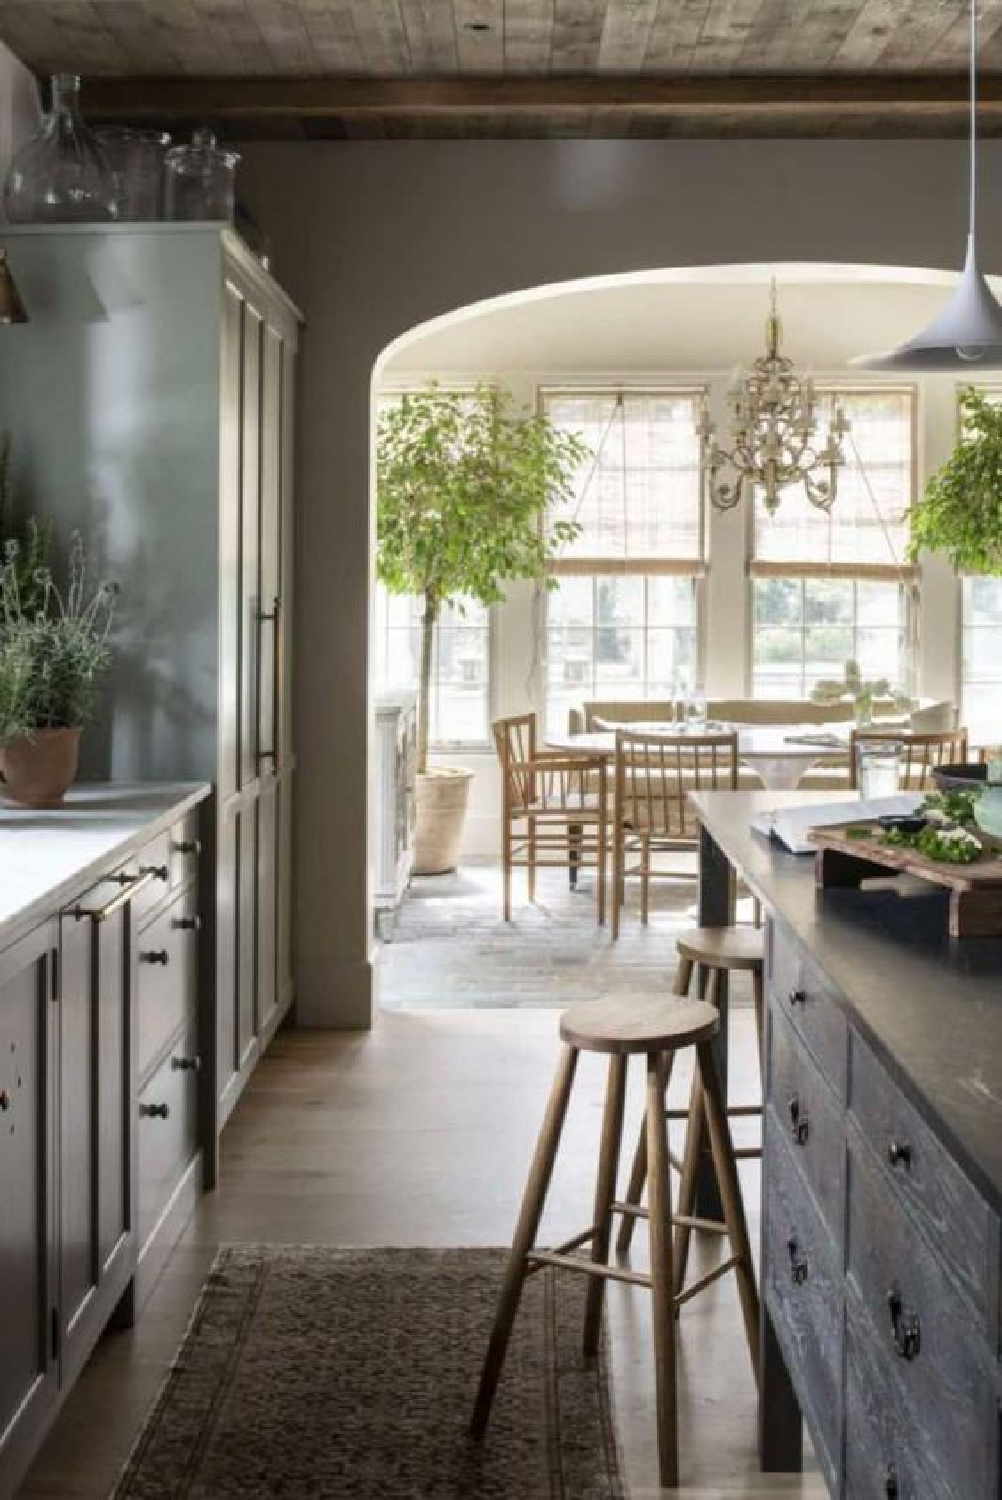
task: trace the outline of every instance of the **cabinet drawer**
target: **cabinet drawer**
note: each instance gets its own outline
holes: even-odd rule
[[[827,1081],[841,1102],[846,1099],[848,1038],[846,1021],[826,982],[816,967],[775,923],[771,923],[768,946],[768,985],[773,1004],[790,1020]]]
[[[149,842],[116,873],[134,877],[153,871],[153,879],[138,890],[131,903],[133,926],[140,926],[145,919],[169,895],[171,872],[171,836],[168,831]]]
[[[199,822],[197,813],[192,813],[171,829],[169,851],[170,884],[172,889],[177,889],[186,884],[197,876],[201,845],[199,835]]]
[[[909,1219],[897,1196],[863,1158],[863,1145],[850,1137],[848,1278],[865,1311],[870,1335],[893,1371],[895,1397],[913,1416],[917,1460],[946,1479],[949,1493],[971,1500],[988,1495],[996,1436],[997,1415],[994,1386],[994,1356],[964,1300]]]
[[[844,1111],[793,1030],[777,1007],[773,1007],[771,1019],[768,1094],[777,1129],[786,1136],[791,1148],[791,1154],[806,1180],[830,1232],[837,1241],[841,1238],[844,1215],[845,1164]]]
[[[197,1107],[198,1083],[197,1030],[190,1024],[141,1091],[138,1099],[137,1158],[137,1225],[140,1250],[146,1245],[197,1147]]]
[[[942,1486],[919,1457],[916,1444],[914,1415],[898,1399],[894,1373],[879,1348],[865,1317],[860,1315],[851,1294],[847,1304],[846,1331],[846,1401],[845,1500],[951,1500],[951,1492]]]
[[[850,1112],[878,1159],[885,1183],[906,1202],[910,1211],[926,1232],[989,1330],[995,1328],[997,1320],[999,1228],[997,1218],[889,1077],[867,1046],[853,1033],[851,1041]]]
[[[191,886],[185,893],[146,924],[138,933],[135,940],[137,1067],[141,1078],[196,1004],[198,940],[197,921],[197,888]]]
[[[767,1160],[764,1249],[765,1267],[765,1297],[820,1459],[830,1481],[838,1475],[841,1446],[841,1385],[843,1306],[841,1255],[804,1186],[774,1119],[767,1115],[765,1128]]]

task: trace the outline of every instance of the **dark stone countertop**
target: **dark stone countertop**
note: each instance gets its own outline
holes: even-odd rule
[[[917,882],[890,881],[860,890],[817,890],[812,856],[795,856],[749,827],[751,817],[770,808],[816,804],[827,799],[815,793],[762,792],[696,794],[692,800],[706,829],[759,898],[811,956],[843,1000],[849,1018],[941,1140],[997,1212],[1002,1213],[1002,938],[949,938],[946,894]]]

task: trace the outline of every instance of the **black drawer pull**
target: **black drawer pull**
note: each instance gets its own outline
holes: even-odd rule
[[[889,1500],[896,1500],[899,1495],[899,1488],[896,1468],[893,1463],[889,1463],[886,1467],[884,1473],[884,1492]]]
[[[170,961],[170,954],[165,948],[160,950],[150,950],[139,953],[140,961],[149,964],[167,966]]]
[[[801,988],[794,987],[789,993],[788,999],[790,1006],[805,1005],[807,1000],[807,993]]]
[[[200,1057],[196,1056],[192,1057],[183,1057],[175,1056],[171,1058],[171,1069],[175,1071],[180,1071],[184,1072],[191,1071],[198,1072],[201,1066]]]
[[[787,1243],[790,1260],[791,1279],[795,1285],[802,1285],[807,1281],[809,1273],[809,1266],[806,1257],[801,1255],[799,1244],[795,1237],[791,1237]]]
[[[809,1118],[802,1110],[798,1094],[793,1094],[789,1100],[789,1109],[792,1139],[796,1145],[802,1146],[806,1145],[810,1132]]]
[[[172,927],[178,930],[201,931],[201,918],[197,916],[187,916],[172,920]]]
[[[184,855],[199,855],[201,852],[201,842],[196,839],[191,840],[180,840],[174,843],[174,848],[177,853]]]
[[[912,1149],[909,1143],[891,1140],[888,1145],[887,1152],[889,1163],[893,1167],[901,1166],[905,1168],[910,1168],[912,1160]]]
[[[139,1111],[140,1117],[147,1118],[169,1119],[170,1109],[167,1103],[160,1104],[140,1104]]]
[[[887,1301],[890,1315],[892,1336],[896,1352],[904,1360],[911,1361],[918,1356],[921,1346],[920,1322],[917,1314],[905,1309],[900,1291],[893,1287],[888,1293]]]
[[[169,881],[170,872],[167,864],[156,866],[144,866],[140,867],[140,875],[152,875],[164,882]]]
[[[10,1106],[10,1097],[6,1089],[0,1090],[0,1112],[5,1112],[9,1110]]]

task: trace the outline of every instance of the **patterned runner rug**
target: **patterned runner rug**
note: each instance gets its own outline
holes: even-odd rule
[[[340,1249],[263,1245],[221,1248],[176,1360],[113,1495],[120,1500],[419,1500],[624,1500],[604,1353],[588,1365],[580,1354],[585,1278],[540,1272],[527,1281],[485,1445],[470,1441],[467,1428],[505,1260],[502,1250]]]

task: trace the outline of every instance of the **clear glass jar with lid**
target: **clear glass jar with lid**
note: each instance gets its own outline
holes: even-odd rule
[[[118,218],[118,183],[110,162],[93,132],[86,125],[80,111],[80,77],[69,74],[56,74],[51,81],[52,105],[32,139],[14,155],[4,182],[4,206],[7,219],[14,223],[100,222]]]
[[[119,125],[99,127],[95,133],[117,177],[119,189],[119,218],[132,222],[161,220],[165,215],[165,156],[171,144],[171,136],[164,132]]]
[[[167,178],[167,217],[173,220],[233,220],[235,201],[235,171],[240,158],[238,153],[220,145],[212,131],[205,127],[195,131],[190,145],[174,147],[166,156]]]

